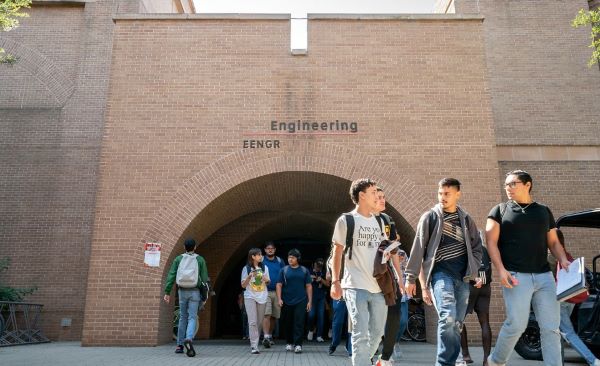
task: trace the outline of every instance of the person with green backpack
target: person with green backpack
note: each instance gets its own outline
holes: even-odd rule
[[[194,357],[196,353],[192,343],[196,326],[196,318],[201,301],[204,301],[201,294],[200,287],[204,287],[208,280],[208,275],[206,263],[203,257],[195,254],[196,243],[194,239],[189,238],[185,240],[184,245],[186,252],[176,257],[168,273],[165,288],[164,302],[170,303],[170,293],[175,282],[177,284],[178,290],[180,316],[178,326],[177,345],[175,353],[183,353],[185,348],[187,357]]]

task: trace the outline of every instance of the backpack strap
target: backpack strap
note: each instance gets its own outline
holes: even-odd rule
[[[287,276],[286,276],[289,270],[289,265],[287,265],[283,267],[283,273],[284,281],[284,285],[287,285]]]
[[[344,215],[346,222],[347,229],[346,236],[346,241],[343,255],[342,260],[343,261],[347,253],[348,253],[348,258],[352,260],[352,258],[353,235],[355,223],[353,215],[350,213],[345,213]]]

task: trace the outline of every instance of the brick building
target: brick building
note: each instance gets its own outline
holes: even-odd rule
[[[437,180],[450,175],[464,183],[462,204],[483,228],[488,210],[504,197],[501,188],[505,171],[521,167],[533,173],[535,199],[548,204],[556,215],[600,205],[600,72],[588,66],[588,29],[571,29],[570,20],[588,1],[515,1],[469,0],[439,1],[440,15],[308,15],[308,51],[303,55],[290,54],[290,15],[147,14],[149,1],[37,1],[19,29],[0,35],[0,45],[21,59],[13,66],[0,65],[0,195],[0,254],[13,258],[7,280],[14,285],[39,285],[39,291],[28,299],[45,304],[44,330],[52,339],[81,339],[84,345],[154,345],[171,339],[172,307],[160,302],[166,271],[188,235],[201,243],[197,251],[206,258],[216,294],[201,314],[200,338],[226,336],[237,294],[240,268],[248,249],[274,239],[282,252],[295,245],[313,258],[327,252],[336,216],[352,207],[347,192],[351,180],[368,175],[385,187],[390,213],[400,225],[400,234],[409,246],[420,213],[434,204]],[[570,242],[571,251],[590,258],[597,252],[598,233],[584,232]],[[149,242],[162,243],[162,255],[159,268],[143,267],[143,244]],[[495,334],[504,317],[499,291],[495,287],[492,318]],[[71,319],[71,326],[61,327],[62,319]]]

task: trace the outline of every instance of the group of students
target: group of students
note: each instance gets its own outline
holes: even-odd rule
[[[248,316],[251,350],[254,355],[259,353],[259,325],[262,321],[264,335],[263,346],[267,348],[273,346],[272,333],[276,319],[282,309],[287,351],[302,352],[305,316],[311,309],[314,293],[314,280],[330,286],[330,294],[333,301],[333,339],[329,350],[332,354],[339,343],[336,333],[345,323],[335,316],[347,310],[351,343],[347,346],[354,366],[389,366],[400,326],[403,300],[416,294],[416,280],[420,283],[423,302],[434,306],[438,316],[436,365],[454,366],[459,356],[464,319],[468,311],[476,310],[482,325],[484,352],[483,366],[505,366],[528,321],[530,307],[534,311],[540,330],[544,365],[562,365],[560,338],[564,326],[561,322],[561,306],[556,299],[556,284],[548,263],[548,249],[560,267],[568,269],[570,262],[560,240],[552,212],[547,206],[533,201],[531,194],[533,183],[531,175],[522,169],[506,173],[504,187],[508,200],[493,207],[487,217],[485,232],[487,251],[501,282],[506,316],[492,353],[488,314],[490,293],[491,269],[486,258],[482,238],[473,219],[458,203],[461,196],[461,183],[453,178],[443,178],[438,185],[438,204],[420,216],[406,269],[401,266],[402,252],[385,248],[399,239],[392,218],[382,213],[385,209],[385,196],[382,189],[371,179],[358,179],[351,183],[350,195],[356,209],[339,217],[335,225],[326,277],[316,276],[299,264],[300,252],[294,248],[288,254],[288,266],[275,255],[275,247],[271,242],[265,247],[266,259],[259,248],[249,250],[247,265],[242,269],[241,285],[244,289],[244,302]],[[188,334],[180,332],[177,351],[192,350],[188,316]],[[589,354],[584,356],[590,365],[600,366],[600,361]],[[164,296],[168,303],[172,282],[168,280]],[[472,362],[467,350],[463,348],[463,362]],[[179,288],[180,301],[187,298],[186,289]],[[175,277],[177,258],[169,274],[169,279]],[[567,316],[572,307],[563,306],[563,317]],[[381,356],[374,358],[383,337]]]

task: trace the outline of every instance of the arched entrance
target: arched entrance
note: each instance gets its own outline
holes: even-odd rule
[[[278,254],[285,259],[285,253],[294,246],[303,252],[302,263],[307,266],[316,258],[328,256],[334,221],[340,214],[354,208],[349,196],[350,180],[323,173],[290,171],[269,174],[243,182],[224,193],[214,200],[193,220],[180,237],[180,241],[187,237],[202,238],[206,224],[220,217],[221,226],[211,234],[201,240],[197,251],[206,258],[216,294],[207,305],[207,309],[200,314],[201,324],[200,337],[232,337],[241,333],[237,297],[241,290],[239,283],[240,272],[246,258],[247,251],[252,247],[262,247],[267,240],[274,240],[278,247]],[[388,205],[387,212],[395,218],[404,243],[412,243],[413,229],[393,206]],[[169,262],[181,252],[180,248],[172,251]]]

